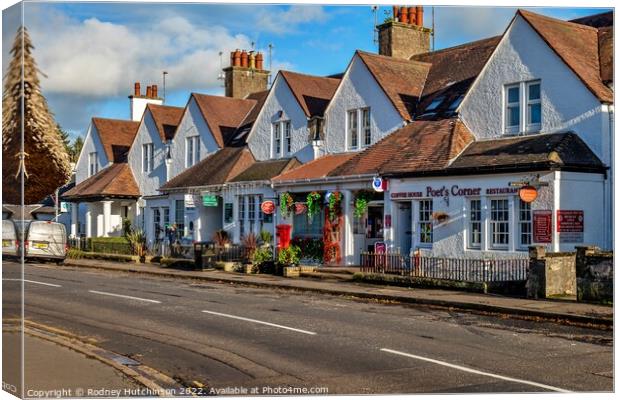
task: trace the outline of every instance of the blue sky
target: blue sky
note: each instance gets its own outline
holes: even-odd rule
[[[48,77],[42,79],[42,89],[59,123],[73,135],[84,134],[92,116],[127,119],[129,115],[128,98],[135,81],[161,85],[161,71],[167,70],[167,105],[184,106],[190,92],[220,94],[224,91],[217,77],[220,68],[219,51],[223,52],[223,63],[227,65],[229,52],[237,48],[250,48],[252,44],[265,52],[269,43],[273,44],[273,70],[288,69],[311,74],[325,75],[343,72],[356,48],[376,52],[373,36],[374,17],[370,5],[357,6],[271,5],[235,5],[160,3],[60,3],[24,3],[24,19],[35,46],[34,54],[41,70]],[[435,48],[439,49],[503,33],[516,9],[507,7],[443,7],[435,6]],[[8,62],[7,55],[14,37],[19,11],[14,7],[3,11],[3,70]],[[535,12],[563,19],[569,19],[605,11],[599,8],[529,8]],[[377,12],[377,21],[382,22],[391,7],[383,6]],[[425,25],[431,25],[431,7],[425,7]]]

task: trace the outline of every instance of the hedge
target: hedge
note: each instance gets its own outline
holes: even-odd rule
[[[121,254],[132,255],[133,253],[131,246],[128,240],[124,237],[98,237],[88,239],[87,248],[90,252],[100,253],[117,254]]]

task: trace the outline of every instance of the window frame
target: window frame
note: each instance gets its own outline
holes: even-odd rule
[[[490,238],[489,248],[496,250],[508,250],[510,246],[511,225],[510,220],[510,200],[506,197],[489,198],[490,209],[489,214],[489,240]],[[495,210],[493,206],[494,202],[505,202],[505,208]],[[504,244],[495,239],[501,236],[505,236],[506,240]],[[506,219],[496,219],[500,212],[506,214]],[[505,226],[505,231],[499,231],[496,229],[500,226]]]
[[[416,223],[417,231],[417,236],[416,240],[419,246],[424,247],[432,247],[434,240],[433,230],[434,230],[432,218],[433,208],[433,199],[419,199],[417,206],[417,219]],[[426,234],[426,239],[430,236],[430,240],[423,240]],[[429,232],[426,231],[425,227],[431,228]],[[423,204],[430,205],[423,207]],[[429,218],[422,218],[426,216]]]
[[[347,146],[349,150],[357,150],[359,147],[359,128],[358,113],[358,109],[352,109],[347,111]],[[353,143],[355,140],[355,146]]]
[[[527,203],[517,197],[517,226],[519,238],[518,245],[518,249],[526,249],[532,245],[533,235],[533,224],[531,203]],[[529,237],[529,241],[523,242],[524,236]],[[526,219],[523,215],[527,215]],[[527,229],[523,228],[527,227]]]
[[[292,121],[288,120],[286,121],[282,121],[283,139],[284,145],[282,149],[283,151],[283,155],[288,155],[292,153],[292,139],[291,126],[291,122]]]
[[[542,89],[540,80],[535,80],[533,81],[525,82],[525,110],[526,114],[525,123],[525,130],[528,132],[536,131],[541,129],[542,121]],[[531,112],[531,106],[536,106],[537,104],[540,108],[540,121],[536,123],[532,123],[531,120],[532,113]],[[530,99],[530,87],[538,85],[538,91],[539,91],[537,99]]]
[[[371,117],[371,111],[369,106],[364,108],[360,109],[361,117],[361,139],[364,139],[360,143],[362,144],[362,148],[369,147],[372,143]]]
[[[279,121],[272,124],[272,129],[273,145],[272,150],[273,158],[278,158],[281,156],[282,146],[282,135],[280,122]]]
[[[504,85],[504,108],[503,106],[504,114],[504,132],[507,134],[512,134],[519,133],[521,129],[521,115],[522,111],[521,104],[521,83],[515,83],[511,84]],[[515,107],[517,107],[517,113],[518,117],[516,125],[509,125],[509,121],[511,116],[510,110]],[[517,102],[509,102],[509,94],[511,89],[517,89],[518,91]]]
[[[89,155],[89,170],[88,168],[89,177],[94,175],[98,173],[97,151],[93,152],[90,152]]]
[[[147,173],[153,171],[154,167],[154,150],[153,143],[146,143],[142,145],[142,172]]]
[[[185,150],[186,168],[192,167],[197,164],[200,160],[200,147],[199,136],[199,135],[186,137],[186,146]]]
[[[474,250],[481,250],[484,238],[483,231],[483,226],[484,222],[482,210],[483,210],[481,198],[468,198],[468,222],[467,243],[467,248]],[[478,243],[474,242],[473,237],[475,230],[474,225],[475,223],[478,227],[477,233],[478,237]],[[476,210],[474,209],[473,204],[475,201],[478,205]],[[476,213],[477,220],[474,217],[474,213]]]

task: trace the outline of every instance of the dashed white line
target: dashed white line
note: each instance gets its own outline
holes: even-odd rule
[[[490,373],[474,369],[453,364],[438,360],[398,351],[385,348],[380,348],[381,351],[416,359],[436,364],[455,369],[474,374],[491,377],[497,379],[514,382],[550,390],[556,392],[569,393],[572,391],[564,389],[531,381],[508,377],[506,376]]]
[[[149,299],[142,298],[131,296],[112,293],[99,291],[91,290],[88,291],[91,293],[116,297],[147,302],[160,304],[162,302],[161,301]]]
[[[227,314],[212,311],[204,310],[201,312],[205,313],[225,317],[239,320],[261,324],[278,328],[292,331],[305,334],[312,335],[316,335],[316,333],[314,332],[286,326],[258,320],[243,317]]]
[[[29,280],[24,279],[23,281],[25,282],[42,285],[53,287],[62,287],[61,285],[48,283],[44,282]],[[22,279],[14,278],[4,278],[1,280],[10,281],[22,281]]]

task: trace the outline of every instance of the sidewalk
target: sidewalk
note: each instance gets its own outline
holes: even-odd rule
[[[99,389],[114,390],[134,389],[141,388],[138,384],[112,367],[67,348],[46,340],[34,337],[27,334],[24,337],[24,379],[26,389],[24,393],[27,397],[89,397],[94,395],[87,390]],[[21,342],[19,332],[3,332],[3,346],[6,353],[2,358],[6,363],[4,367],[9,367],[2,379],[12,384],[16,383],[16,389],[19,390],[20,373],[18,368],[14,368],[19,365]]]
[[[505,314],[515,317],[528,318],[541,318],[570,323],[599,325],[608,328],[613,328],[613,307],[559,300],[537,300],[505,297],[496,295],[480,294],[446,290],[423,289],[373,285],[351,282],[334,282],[300,278],[287,278],[270,275],[248,275],[218,271],[186,271],[163,267],[153,264],[116,263],[107,261],[66,259],[65,265],[70,266],[148,274],[167,277],[204,280],[253,286],[302,291],[354,297],[451,308],[470,311]]]

